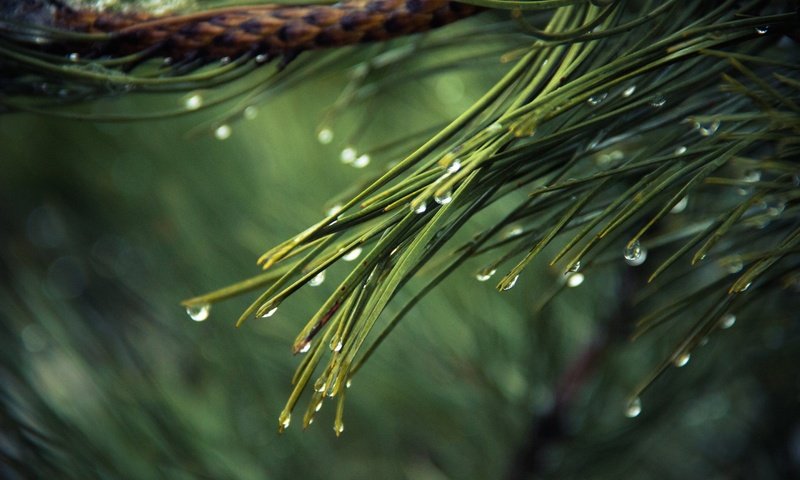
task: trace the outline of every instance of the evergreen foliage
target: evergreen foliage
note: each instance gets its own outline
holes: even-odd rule
[[[752,383],[770,369],[789,372],[796,361],[800,280],[800,90],[797,49],[798,13],[792,2],[469,1],[492,10],[443,30],[378,46],[304,54],[280,68],[266,67],[254,55],[217,62],[165,63],[145,52],[125,58],[76,58],[39,48],[43,43],[97,41],[77,34],[3,21],[0,48],[1,105],[5,110],[97,121],[170,119],[217,107],[211,120],[193,131],[227,139],[233,124],[252,115],[254,106],[332,71],[346,71],[350,80],[317,129],[320,141],[328,144],[335,124],[350,111],[365,111],[395,89],[415,95],[416,79],[445,74],[470,76],[478,68],[495,77],[477,101],[453,118],[403,127],[366,152],[346,147],[341,154],[345,163],[381,165],[332,203],[323,219],[265,251],[258,261],[265,272],[182,302],[193,319],[204,320],[219,301],[253,294],[235,324],[243,329],[271,328],[285,305],[308,296],[309,285],[333,285],[324,299],[315,294],[315,311],[295,336],[291,350],[301,356],[277,426],[281,432],[293,421],[308,428],[323,402],[334,402],[333,426],[337,436],[344,430],[344,399],[370,395],[372,386],[359,384],[361,373],[391,342],[403,319],[417,312],[412,330],[430,322],[436,345],[456,350],[463,327],[502,337],[534,376],[554,385],[551,399],[541,403],[530,426],[516,420],[517,433],[491,447],[504,461],[464,472],[453,457],[438,452],[426,479],[437,469],[452,477],[485,476],[577,478],[624,476],[723,476],[731,465],[758,476],[778,478],[799,470],[797,402],[785,399],[798,388],[767,381],[770,401],[783,404],[789,413],[774,412],[773,426],[786,419],[785,431],[768,433],[780,447],[748,430],[749,418],[719,420],[719,428],[746,429],[752,434],[730,442],[769,465],[708,451],[683,466],[659,459],[659,445],[635,439],[664,434],[679,403],[713,411],[726,398],[728,412],[753,412],[748,406],[729,404],[739,391],[747,401],[759,402]],[[77,476],[115,476],[125,471],[119,458],[109,458],[97,445],[72,458],[70,445],[53,445],[32,425],[45,425],[63,441],[83,434],[42,404],[32,408],[43,417],[31,422],[11,408],[18,394],[28,402],[40,402],[21,369],[3,401],[3,423],[14,426],[14,448],[35,456],[34,467],[13,452],[1,453],[18,475],[49,475],[73,465]],[[469,274],[478,281],[458,284],[463,296],[491,281],[502,296],[524,289],[531,317],[510,328],[499,312],[485,324],[459,320],[417,313],[456,277]],[[750,335],[766,335],[780,325],[782,348],[763,348],[765,360],[724,373],[726,359],[748,343],[744,337],[716,349],[688,384],[706,386],[679,390],[670,366],[682,367],[708,339],[745,321]],[[569,289],[596,277],[596,319],[576,322],[583,349],[560,353],[562,339],[548,328]],[[155,437],[170,443],[170,465],[197,465],[198,474],[238,477],[231,455],[218,470],[188,438],[171,435],[173,418],[145,402]],[[514,375],[490,363],[503,356],[495,351],[474,371],[453,360],[458,379],[501,392],[493,405],[516,402],[530,410],[531,395],[515,396]],[[635,436],[624,423],[601,420],[610,413],[642,420]],[[139,95],[145,105],[134,112],[120,112],[117,102]],[[184,92],[184,104],[165,109],[159,97]],[[661,455],[686,455],[678,433]],[[427,428],[436,431],[437,408],[421,413]],[[111,97],[106,110],[98,112],[96,98]],[[630,464],[646,455],[651,465],[639,468]],[[402,373],[390,383],[410,387]],[[408,359],[409,368],[424,368],[424,361]],[[250,393],[280,388],[261,384]],[[18,355],[6,349],[6,366]],[[636,381],[625,396],[618,391]]]

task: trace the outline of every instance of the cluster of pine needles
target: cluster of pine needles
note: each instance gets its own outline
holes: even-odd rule
[[[790,302],[800,288],[800,90],[797,49],[798,13],[782,2],[585,1],[537,0],[514,2],[483,0],[470,2],[503,12],[471,20],[451,38],[443,35],[392,44],[356,66],[351,85],[335,108],[344,109],[398,81],[380,74],[414,56],[424,56],[477,39],[497,41],[474,58],[454,58],[410,71],[413,76],[475,63],[506,71],[471,107],[437,131],[412,132],[382,155],[390,165],[342,199],[320,222],[265,252],[258,261],[265,273],[184,302],[190,312],[206,312],[216,302],[256,290],[260,291],[236,323],[269,316],[305,286],[342,271],[337,287],[296,336],[292,350],[303,355],[293,379],[293,388],[279,420],[279,430],[286,428],[304,392],[309,396],[302,421],[308,427],[325,399],[337,400],[335,432],[342,432],[344,397],[352,378],[412,308],[466,262],[479,257],[478,281],[495,282],[498,291],[508,291],[537,259],[554,271],[552,285],[531,296],[538,308],[594,270],[625,263],[644,272],[647,286],[630,293],[642,316],[626,320],[626,335],[634,339],[656,328],[675,343],[671,350],[630,395],[627,413],[637,415],[644,390],[670,366],[686,364],[692,351],[717,330],[729,326],[740,309],[763,302]],[[237,89],[202,105],[234,104],[211,128],[232,122],[263,96],[331,68],[343,59],[341,52],[302,57],[281,71],[263,69],[256,58],[244,57],[210,65],[174,65],[140,57],[81,60],[38,51],[20,39],[22,29],[9,29],[0,42],[3,88],[13,94],[0,99],[1,108],[96,119],[80,110],[81,101],[102,94],[208,89],[238,79]],[[47,35],[48,41],[87,40],[74,33],[24,30],[26,35]],[[185,114],[196,108],[153,111],[153,117]],[[475,228],[475,219],[490,211],[489,227]],[[104,121],[148,118],[105,115]],[[397,306],[398,292],[414,291]],[[335,264],[356,259],[345,268],[333,269]]]

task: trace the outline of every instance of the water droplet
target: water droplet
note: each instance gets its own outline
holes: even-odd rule
[[[655,97],[650,101],[650,106],[657,109],[663,107],[666,103],[666,97],[662,96],[663,95],[659,95]]]
[[[738,292],[743,292],[749,289],[752,284],[752,282],[748,282],[748,283],[738,289]]]
[[[504,240],[505,239],[510,238],[518,236],[522,234],[524,230],[522,226],[516,225],[511,225],[503,235]]]
[[[642,247],[640,242],[637,240],[634,242],[626,246],[623,253],[624,258],[627,264],[633,266],[638,266],[643,264],[647,256],[647,252],[646,248]]]
[[[333,131],[329,128],[322,128],[317,135],[317,140],[322,144],[330,144],[334,137]]]
[[[211,307],[210,304],[202,304],[200,305],[193,305],[187,306],[186,311],[190,318],[195,321],[198,322],[206,320],[209,316]]]
[[[347,147],[342,150],[340,154],[340,158],[341,162],[348,164],[353,162],[357,158],[357,154],[356,150],[352,147]]]
[[[337,204],[329,208],[326,212],[326,216],[332,216],[336,215],[342,211],[343,206],[339,204]]]
[[[736,315],[729,313],[723,316],[720,320],[719,324],[721,329],[728,329],[734,326],[736,322]]]
[[[360,255],[362,252],[362,248],[360,247],[356,247],[351,250],[341,258],[345,261],[353,261],[357,259]]]
[[[219,61],[220,65],[225,65],[231,62],[231,58],[229,56],[225,56],[221,58],[220,59]]]
[[[278,307],[273,307],[265,312],[265,313],[261,315],[261,318],[266,318],[270,317],[274,315],[278,309]]]
[[[783,213],[786,207],[786,203],[783,201],[778,201],[767,209],[767,214],[773,217],[777,217]]]
[[[223,124],[216,128],[214,135],[218,140],[225,140],[229,138],[232,134],[232,130],[230,126]]]
[[[487,281],[496,273],[496,269],[494,268],[488,267],[479,271],[476,275],[476,279],[479,281],[483,282]]]
[[[769,26],[767,25],[763,25],[765,26],[761,26],[755,27],[756,34],[763,35],[769,32]]]
[[[689,361],[691,357],[690,353],[686,352],[679,355],[675,358],[673,362],[674,366],[679,368],[683,367],[688,364]]]
[[[303,346],[299,349],[299,353],[307,353],[311,348],[311,342],[307,342],[303,344]]]
[[[279,421],[279,431],[281,432],[288,428],[291,422],[291,413],[286,411],[285,411],[280,414]]]
[[[459,171],[462,165],[459,159],[457,158],[456,158],[447,166],[446,171],[451,174],[456,172]]]
[[[748,183],[755,183],[761,180],[761,171],[756,169],[752,170],[749,170],[744,173],[742,180]]]
[[[243,111],[243,117],[248,120],[254,120],[258,115],[258,111],[257,107],[251,105],[246,107]]]
[[[597,166],[603,168],[610,168],[616,165],[620,160],[624,159],[625,155],[623,151],[618,149],[611,151],[602,151],[597,153],[594,157],[594,161]]]
[[[352,385],[352,380],[350,379],[348,379],[345,384],[346,388],[350,388]]]
[[[498,122],[495,122],[491,124],[486,128],[487,132],[492,133],[496,133],[503,130],[503,128],[502,124]]]
[[[68,55],[68,60],[72,62],[78,62],[80,59],[80,57],[78,53],[77,52],[73,52]]]
[[[327,384],[325,380],[321,377],[316,380],[314,384],[314,390],[317,392],[321,393],[325,391],[327,387]]]
[[[267,54],[261,53],[263,54],[258,54],[255,58],[256,63],[261,64],[267,63],[270,59],[270,56]]]
[[[625,416],[629,418],[634,418],[640,415],[642,408],[641,400],[637,397],[630,401],[627,405],[624,412]]]
[[[417,214],[421,214],[426,212],[427,208],[426,202],[422,202],[415,206],[413,202],[411,204],[411,208],[412,212]]]
[[[685,196],[678,202],[673,206],[670,212],[670,213],[674,214],[678,214],[682,212],[687,208],[688,204],[688,196]]]
[[[582,261],[578,260],[570,266],[569,267],[566,273],[568,274],[570,273],[577,272],[581,267],[581,262]]]
[[[354,168],[363,168],[367,166],[370,162],[370,156],[367,154],[362,154],[355,159],[352,164]]]
[[[189,110],[196,110],[200,108],[203,104],[203,96],[197,93],[194,93],[185,98],[184,103],[185,108]]]
[[[309,280],[308,284],[313,287],[321,285],[324,282],[325,278],[325,271],[321,271],[310,280]]]
[[[726,269],[728,273],[733,274],[740,272],[743,268],[743,263],[739,257],[734,257],[736,258],[731,259],[727,265]]]
[[[687,147],[685,146],[679,146],[673,151],[674,155],[682,155],[686,153],[687,149]]]
[[[608,95],[606,92],[591,96],[590,96],[587,101],[588,104],[592,106],[596,106],[603,102],[606,99]]]
[[[314,412],[318,412],[321,410],[323,403],[323,402],[321,399],[315,406],[314,410],[316,411]]]
[[[449,191],[443,192],[444,193],[434,195],[434,199],[437,204],[444,205],[449,204],[452,200],[452,192],[448,190]]]
[[[342,422],[336,422],[334,426],[334,430],[336,434],[337,437],[342,434],[343,430],[344,430],[344,426]]]
[[[636,90],[636,86],[634,84],[623,91],[622,96],[625,97],[629,97],[634,94]]]
[[[566,278],[566,282],[568,287],[574,288],[582,284],[585,279],[584,274],[577,272],[570,272]]]
[[[502,290],[505,291],[509,290],[515,286],[519,278],[519,275],[516,275],[506,283],[506,285],[502,287]]]
[[[341,351],[343,347],[343,343],[342,341],[338,341],[332,349],[335,352],[339,352]]]
[[[695,121],[694,126],[701,136],[707,137],[715,134],[720,126],[720,121],[715,119],[705,122]]]

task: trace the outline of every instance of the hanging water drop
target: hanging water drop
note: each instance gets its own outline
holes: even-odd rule
[[[190,318],[196,322],[200,322],[206,320],[209,316],[211,307],[210,304],[202,304],[200,305],[191,305],[186,307],[186,311]]]
[[[634,94],[636,90],[636,86],[634,84],[623,91],[622,96],[627,98]]]
[[[496,269],[494,268],[485,268],[481,270],[476,274],[476,279],[479,281],[483,282],[487,281],[496,273]]]
[[[321,410],[323,402],[321,399],[315,406],[315,412],[319,412]]]
[[[452,200],[452,192],[448,190],[448,191],[444,192],[440,194],[435,194],[434,196],[434,200],[437,204],[444,205],[449,204]]]
[[[726,269],[728,273],[733,274],[740,272],[743,268],[743,263],[740,257],[733,257],[727,265]]]
[[[276,312],[278,308],[279,307],[273,307],[265,312],[262,316],[261,314],[261,318],[267,318],[273,316]]]
[[[505,239],[512,238],[518,236],[522,234],[524,230],[522,226],[517,225],[513,225],[508,228],[507,231],[503,234],[503,238]]]
[[[334,426],[334,430],[336,434],[337,437],[341,435],[344,429],[344,426],[342,422],[336,422]]]
[[[674,155],[682,155],[686,153],[687,149],[687,147],[685,146],[679,146],[673,151]]]
[[[261,64],[267,63],[270,59],[270,55],[266,54],[263,53],[261,54],[256,55],[255,59],[256,63]]]
[[[624,258],[627,264],[633,266],[638,266],[644,263],[646,259],[647,255],[647,250],[643,247],[642,247],[640,242],[637,240],[632,243],[626,246],[623,253]]]
[[[503,128],[502,124],[498,122],[495,122],[491,124],[486,128],[487,132],[492,133],[496,133],[503,130]]]
[[[303,346],[297,351],[300,353],[307,353],[311,348],[311,342],[308,342],[307,340],[307,342],[303,344]]]
[[[606,92],[591,96],[590,96],[587,101],[588,104],[592,106],[596,106],[603,102],[606,99],[608,95]]]
[[[627,405],[624,412],[626,417],[630,418],[634,418],[640,415],[642,408],[641,400],[637,397],[630,401]]]
[[[665,97],[661,95],[654,97],[650,102],[650,106],[657,109],[663,107],[666,103],[666,97]]]
[[[78,53],[77,52],[73,52],[68,55],[68,60],[72,62],[78,62],[80,59],[80,57]]]
[[[348,379],[345,384],[346,388],[350,388],[352,385],[352,380],[350,379]]]
[[[363,154],[359,156],[352,162],[353,167],[358,168],[363,168],[367,166],[370,162],[370,156],[367,154]]]
[[[334,137],[333,131],[329,128],[322,128],[317,135],[317,140],[322,144],[330,144]]]
[[[734,314],[728,313],[721,318],[719,324],[721,329],[728,329],[734,326],[736,322],[736,317]]]
[[[243,117],[247,120],[254,120],[258,115],[258,111],[257,107],[251,105],[246,107],[243,111]]]
[[[460,170],[461,166],[462,166],[460,160],[456,158],[447,166],[446,171],[451,174],[456,172]]]
[[[411,208],[412,212],[417,214],[421,214],[426,212],[427,208],[426,202],[422,202],[415,206],[413,202],[411,204]]]
[[[326,216],[332,216],[336,215],[342,211],[343,206],[339,204],[337,204],[329,208],[326,212]]]
[[[223,124],[215,129],[214,136],[219,140],[225,140],[229,138],[232,134],[232,130],[230,126]]]
[[[752,169],[754,170],[749,170],[744,173],[742,180],[747,183],[755,183],[761,181],[761,171],[756,169]]]
[[[360,255],[362,252],[362,248],[360,247],[356,247],[351,250],[341,258],[345,261],[353,261],[357,259]]]
[[[761,26],[755,27],[756,34],[763,35],[769,32],[769,27],[768,25],[765,25]]]
[[[684,196],[681,200],[674,205],[670,211],[670,213],[674,214],[678,214],[682,212],[687,208],[688,204],[688,196]]]
[[[342,341],[338,341],[335,345],[332,350],[335,352],[339,352],[341,351],[343,347],[343,343]]]
[[[324,282],[325,278],[325,271],[321,271],[311,279],[309,280],[308,284],[313,287],[321,285]]]
[[[196,110],[200,108],[203,104],[203,97],[198,93],[194,93],[185,98],[184,105],[187,110]]]
[[[225,65],[231,62],[231,58],[229,56],[225,56],[221,58],[220,59],[219,61],[220,65]]]
[[[701,136],[708,137],[714,135],[720,127],[720,121],[716,119],[707,122],[703,122],[695,121],[695,128]]]
[[[502,290],[505,291],[509,290],[515,286],[518,280],[519,276],[520,275],[516,275],[507,282],[505,286],[502,287]]]
[[[567,275],[566,279],[567,287],[574,288],[582,284],[586,277],[581,273],[577,272],[571,272]]]
[[[287,411],[285,411],[280,414],[279,421],[279,432],[283,432],[286,428],[288,428],[291,422],[291,413]]]
[[[685,367],[683,366],[687,365],[691,357],[690,353],[686,352],[685,352],[676,357],[673,362],[674,366],[678,368]]]
[[[357,157],[357,151],[352,147],[346,147],[341,151],[340,155],[340,159],[342,163],[348,164],[353,163]]]
[[[319,393],[321,393],[325,391],[327,387],[327,384],[323,378],[320,378],[315,381],[314,388],[314,390]]]

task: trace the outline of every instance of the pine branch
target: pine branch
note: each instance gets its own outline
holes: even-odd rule
[[[214,99],[189,93],[183,106],[152,113],[154,117],[177,116],[215,105],[235,105],[209,129],[220,135],[258,99],[347,61],[355,64],[352,81],[326,120],[405,79],[447,68],[461,69],[473,59],[500,58],[512,65],[477,102],[441,129],[370,152],[397,162],[369,181],[316,224],[264,253],[258,261],[267,273],[183,302],[193,315],[207,315],[213,303],[257,289],[263,291],[242,314],[237,325],[255,317],[272,317],[280,305],[308,285],[320,281],[334,264],[357,259],[332,294],[302,328],[293,343],[294,353],[305,353],[278,428],[286,428],[302,394],[311,392],[303,423],[310,424],[322,400],[338,396],[335,430],[341,434],[344,392],[351,379],[409,310],[466,261],[478,256],[487,263],[476,275],[483,282],[502,271],[497,290],[510,290],[535,262],[545,261],[560,274],[552,293],[581,284],[585,275],[619,261],[619,252],[630,267],[648,268],[650,287],[637,296],[646,313],[633,327],[633,338],[664,325],[676,345],[631,394],[626,412],[638,415],[644,390],[671,365],[683,366],[693,350],[761,292],[795,288],[798,276],[798,132],[800,128],[796,56],[783,35],[797,30],[797,13],[781,2],[705,5],[700,2],[599,2],[556,0],[513,2],[482,0],[468,3],[492,9],[511,10],[513,19],[468,23],[460,34],[394,44],[368,60],[337,53],[311,60],[300,58],[279,72],[262,68],[256,52],[221,62],[183,59],[177,64],[155,64],[147,48],[118,58],[70,58],[31,45],[40,33],[49,42],[105,42],[110,37],[4,23],[0,43],[0,75],[11,94],[0,101],[6,110],[44,112],[78,118],[99,118],[80,111],[80,101],[107,93],[205,90],[235,80],[235,87]],[[460,50],[467,42],[486,45],[489,39],[497,43],[471,56],[447,56],[433,67],[420,59]],[[388,319],[384,318],[400,293],[415,286],[426,269],[439,271]],[[664,289],[680,292],[659,307],[649,293]],[[479,215],[494,215],[490,226],[468,235]],[[406,67],[406,77],[394,78],[387,72]],[[696,292],[681,292],[682,285],[705,285]],[[115,116],[98,117],[118,121],[149,117]],[[361,156],[350,150],[342,157],[352,162]],[[322,142],[330,135],[324,123],[319,132]],[[508,36],[512,24],[521,33]]]

